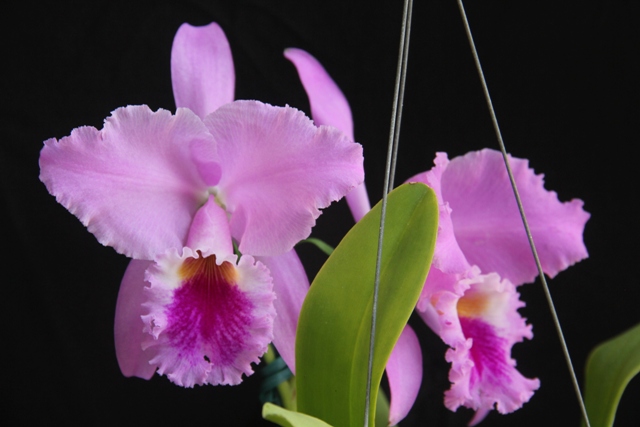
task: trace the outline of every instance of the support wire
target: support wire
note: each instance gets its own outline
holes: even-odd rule
[[[502,154],[513,191],[535,262],[542,285],[553,320],[557,334],[559,338],[566,363],[570,372],[572,382],[580,407],[583,419],[588,427],[590,427],[590,425],[584,402],[569,352],[560,323],[542,267],[516,184],[511,168],[504,142],[501,133],[484,74],[480,62],[462,0],[457,0],[458,5],[468,39],[482,86],[484,94],[490,113],[493,126]]]
[[[392,108],[392,113],[384,182],[378,243],[373,297],[367,379],[365,402],[364,427],[369,427],[369,414],[370,410],[372,371],[375,342],[378,297],[380,280],[380,273],[387,201],[387,195],[391,190],[393,186],[399,139],[407,66],[411,21],[413,0],[405,0],[404,4],[399,52]]]

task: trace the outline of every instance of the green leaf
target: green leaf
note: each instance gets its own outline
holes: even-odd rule
[[[311,416],[285,409],[271,403],[264,403],[262,413],[263,418],[283,427],[332,427],[323,421]]]
[[[323,419],[335,426],[362,426],[364,422],[365,398],[373,292],[381,208],[380,202],[348,233],[326,262],[316,277],[305,300],[300,315],[296,340],[296,369],[298,411]],[[370,425],[373,426],[378,389],[387,360],[417,301],[430,267],[437,232],[438,210],[435,193],[423,184],[405,184],[392,191],[388,197],[378,303],[377,325],[371,387]]]
[[[613,426],[616,410],[623,392],[629,382],[640,370],[640,323],[631,329],[597,346],[591,353],[587,362],[585,381],[585,403],[591,426],[596,427],[608,427]]]

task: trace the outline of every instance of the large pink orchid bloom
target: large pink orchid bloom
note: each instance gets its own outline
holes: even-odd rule
[[[117,109],[106,121],[102,130],[83,126],[60,140],[47,140],[40,156],[41,178],[52,195],[87,226],[100,242],[132,258],[122,281],[116,309],[115,330],[116,352],[122,373],[149,379],[157,369],[178,385],[213,384],[236,384],[252,372],[251,363],[257,362],[271,340],[291,360],[296,324],[297,320],[298,300],[302,299],[309,283],[292,246],[308,236],[321,210],[363,182],[362,149],[337,128],[315,126],[302,112],[288,107],[275,107],[255,101],[233,101],[234,72],[229,45],[221,29],[213,24],[199,28],[183,25],[176,35],[172,52],[172,77],[177,109],[175,116],[163,109],[153,113],[147,106],[130,106]],[[235,240],[243,257],[238,261],[233,249]]]
[[[515,361],[510,357],[512,345],[532,336],[531,328],[517,311],[523,305],[515,286],[535,280],[536,270],[500,154],[493,150],[483,150],[449,161],[444,153],[437,153],[435,168],[407,180],[423,182],[433,188],[439,200],[439,228],[433,263],[416,309],[423,319],[451,347],[445,358],[452,363],[450,377],[453,386],[445,395],[445,405],[452,410],[464,405],[477,411],[472,423],[477,425],[494,407],[501,413],[511,412],[522,406],[539,386],[539,380],[525,378],[515,368]],[[545,272],[552,276],[588,255],[581,237],[589,214],[583,211],[581,200],[559,203],[556,194],[544,189],[542,176],[534,174],[525,160],[512,159],[514,172],[533,230]],[[309,97],[313,118],[319,123],[330,123],[348,133],[353,129],[349,106],[343,94],[318,61],[305,51],[289,48],[285,54],[295,65]],[[412,333],[408,327],[394,350],[387,366],[387,373],[392,391],[391,408],[392,424],[404,418],[415,401],[421,382],[421,355],[417,340],[410,346],[405,336]],[[350,205],[355,218],[370,205],[366,194],[353,191]]]

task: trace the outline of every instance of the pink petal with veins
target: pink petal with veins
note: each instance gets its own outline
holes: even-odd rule
[[[451,219],[456,239],[469,264],[479,266],[483,273],[496,272],[516,285],[534,281],[537,272],[501,154],[495,150],[483,149],[451,160],[442,175],[442,198],[451,208]],[[588,256],[583,240],[584,226],[590,215],[582,209],[583,202],[579,200],[560,202],[555,192],[545,190],[543,176],[537,175],[529,168],[527,160],[510,157],[510,162],[544,272],[553,278],[556,274]]]
[[[412,328],[407,324],[403,330],[387,362],[386,369],[390,390],[390,400],[389,425],[394,426],[407,416],[417,397],[422,381],[422,353],[418,339]]]
[[[119,366],[123,375],[127,377],[134,376],[149,380],[156,371],[156,367],[148,362],[157,354],[153,349],[142,350],[142,343],[149,336],[143,331],[144,327],[141,316],[148,311],[141,305],[146,301],[145,285],[145,270],[153,263],[149,261],[131,260],[122,280],[116,305],[114,328],[114,337],[116,354]]]
[[[119,252],[133,258],[150,260],[167,249],[183,247],[194,213],[207,198],[207,185],[194,165],[192,146],[213,144],[211,136],[199,118],[189,110],[179,109],[175,116],[165,110],[152,111],[146,106],[130,106],[117,109],[105,121],[104,128],[99,131],[91,126],[73,129],[71,135],[58,141],[54,139],[47,140],[40,156],[41,179],[59,202],[80,219],[102,244],[114,247]]]
[[[364,180],[362,148],[337,129],[325,126],[318,128],[301,112],[289,107],[275,107],[255,101],[236,101],[220,108],[206,118],[205,123],[216,141],[218,160],[222,170],[222,177],[214,190],[229,214],[232,236],[239,241],[239,251],[257,256],[278,255],[291,249],[294,244],[308,236],[322,208],[341,198]]]
[[[174,38],[171,55],[171,70],[173,89],[176,106],[189,108],[197,114],[202,119],[221,106],[234,100],[235,75],[232,55],[229,44],[223,31],[215,22],[206,26],[196,27],[185,23],[181,25]]]
[[[309,289],[309,281],[303,266],[294,249],[284,254],[270,257],[257,257],[257,260],[265,264],[270,271],[273,279],[273,289],[276,295],[274,306],[278,315],[274,321],[274,335],[273,344],[292,372],[295,374],[295,342],[298,320],[303,301]]]

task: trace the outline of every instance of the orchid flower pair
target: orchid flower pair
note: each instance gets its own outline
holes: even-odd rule
[[[156,370],[177,384],[189,387],[199,384],[237,384],[252,371],[251,363],[257,363],[271,340],[293,370],[295,329],[300,305],[310,283],[292,246],[308,236],[321,210],[363,182],[362,148],[337,129],[326,126],[317,127],[301,111],[288,107],[275,107],[255,101],[234,101],[234,68],[229,45],[221,29],[215,24],[200,28],[182,25],[175,37],[171,61],[172,80],[177,109],[175,116],[163,109],[153,113],[147,106],[130,106],[116,109],[100,131],[92,127],[77,127],[67,138],[46,140],[40,156],[41,179],[61,204],[74,213],[98,240],[132,259],[123,278],[116,308],[115,338],[117,358],[123,373],[149,379]],[[234,250],[234,243],[242,255],[240,260]]]
[[[501,413],[513,412],[528,401],[539,386],[538,379],[527,379],[519,373],[511,356],[511,349],[514,344],[532,336],[531,328],[516,310],[525,304],[520,301],[516,286],[536,280],[537,272],[501,154],[494,150],[484,149],[449,161],[445,153],[437,153],[434,168],[411,178],[407,182],[423,182],[435,191],[439,204],[439,226],[433,261],[416,309],[425,322],[450,347],[445,358],[452,364],[449,376],[452,386],[445,394],[445,406],[454,411],[461,405],[477,411],[470,424],[478,424],[494,407]],[[555,192],[544,190],[543,175],[536,175],[524,159],[509,158],[544,270],[551,277],[588,256],[582,237],[589,214],[582,209],[583,203],[579,199],[561,204]],[[285,54],[295,65],[309,97],[314,120],[333,125],[346,132],[352,132],[351,113],[344,95],[319,62],[306,52],[291,48]],[[414,334],[408,325],[391,355],[387,370],[392,396],[391,419],[395,423],[404,417],[416,399],[421,379],[421,352]],[[363,215],[353,211],[356,221]],[[365,207],[368,201],[355,204]],[[399,400],[394,409],[394,396]]]
[[[213,23],[205,27],[181,26],[174,40],[171,62],[173,89],[178,110],[175,115],[163,110],[153,112],[143,105],[115,110],[100,131],[90,127],[76,128],[68,138],[47,140],[40,157],[41,178],[51,193],[103,243],[132,258],[122,281],[116,309],[115,336],[117,357],[123,374],[149,379],[156,370],[180,385],[239,383],[272,341],[293,372],[295,368],[294,341],[298,316],[309,282],[292,245],[308,236],[320,210],[345,195],[356,222],[371,208],[363,182],[362,150],[354,141],[350,107],[342,92],[316,59],[300,49],[288,49],[284,55],[293,62],[308,95],[315,125],[300,112],[290,107],[278,108],[255,101],[234,101],[234,69],[229,45],[221,29]],[[434,259],[416,310],[450,348],[445,356],[452,364],[445,404],[453,410],[462,405],[475,409],[477,423],[494,407],[502,413],[517,409],[530,398],[540,382],[522,377],[510,356],[512,344],[532,336],[531,328],[516,310],[523,305],[515,287],[534,280],[536,272],[499,153],[485,149],[448,161],[446,154],[437,153],[434,168],[409,180],[424,182],[436,192],[440,209],[440,221]],[[511,159],[546,274],[553,275],[587,256],[581,235],[589,215],[582,210],[582,201],[560,203],[554,193],[544,190],[542,176],[534,174],[525,160]],[[415,400],[422,380],[422,358],[416,334],[407,325],[386,367],[391,390],[390,424],[395,424],[405,417]],[[233,244],[243,256],[239,261]]]

